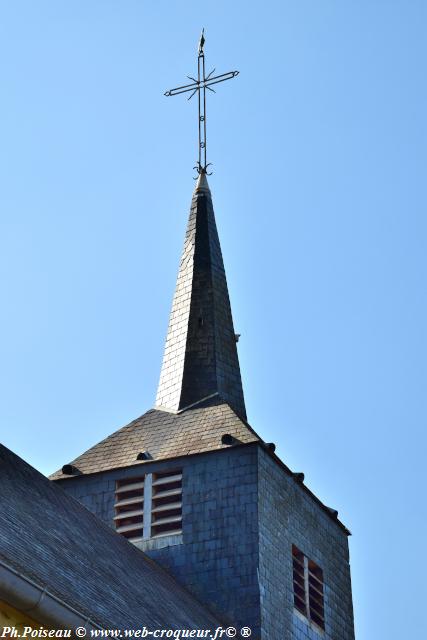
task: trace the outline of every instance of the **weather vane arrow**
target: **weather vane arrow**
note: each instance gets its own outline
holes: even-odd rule
[[[198,47],[198,72],[197,79],[191,76],[187,76],[193,83],[180,86],[165,92],[164,96],[173,96],[188,92],[191,94],[188,99],[189,101],[197,92],[198,96],[198,121],[199,155],[196,167],[198,173],[208,173],[207,168],[211,163],[207,164],[206,155],[206,90],[216,92],[211,86],[236,77],[240,71],[232,71],[214,76],[215,68],[206,76],[205,71],[205,63],[204,48],[205,40],[203,28]]]

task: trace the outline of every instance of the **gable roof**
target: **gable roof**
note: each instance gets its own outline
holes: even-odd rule
[[[231,434],[237,442],[245,443],[260,441],[259,437],[247,423],[239,417],[233,409],[216,394],[197,405],[177,413],[173,413],[156,409],[151,410],[114,433],[71,462],[82,474],[95,473],[137,464],[137,456],[139,452],[147,451],[152,461],[199,453],[224,448],[220,438],[224,434]],[[71,477],[60,470],[50,476],[51,480]]]
[[[6,448],[0,444],[0,484],[2,491],[2,507],[0,511],[0,565],[9,567],[26,578],[46,589],[47,593],[59,599],[101,627],[115,629],[163,628],[167,629],[190,628],[214,628],[220,624],[216,618],[157,564],[62,490],[60,486],[50,481]],[[0,596],[4,599],[4,585],[0,584]]]

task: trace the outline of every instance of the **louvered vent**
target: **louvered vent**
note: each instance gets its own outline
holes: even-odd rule
[[[116,495],[115,510],[116,514],[114,518],[116,531],[131,541],[141,540],[143,538],[144,500],[144,477],[116,481]]]
[[[177,534],[182,533],[182,471],[168,472],[153,474],[152,491],[152,504],[151,533],[152,537]]]
[[[295,608],[307,618],[321,628],[325,629],[324,608],[324,590],[323,571],[317,564],[308,558],[293,544],[292,550],[293,564],[293,576],[294,604]]]
[[[292,550],[293,554],[293,576],[294,598],[294,605],[303,615],[307,616],[306,597],[305,593],[304,560],[304,555],[294,545]]]
[[[324,630],[324,598],[323,575],[322,569],[316,565],[313,561],[309,560],[308,565],[309,598],[310,620],[312,620]]]

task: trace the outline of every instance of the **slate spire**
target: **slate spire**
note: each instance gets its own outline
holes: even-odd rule
[[[170,319],[156,401],[156,407],[176,412],[195,404],[215,394],[230,405],[241,418],[246,419],[246,414],[235,336],[225,273],[210,191],[205,172],[201,171],[193,196]]]

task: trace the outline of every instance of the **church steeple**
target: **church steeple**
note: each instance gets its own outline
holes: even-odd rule
[[[178,411],[216,394],[230,405],[240,417],[246,419],[246,414],[234,331],[225,272],[215,220],[211,194],[204,170],[199,176],[193,196],[188,224],[172,308],[156,402],[157,408]]]
[[[276,456],[274,443],[266,444],[246,421],[246,413],[227,283],[207,176],[206,139],[206,95],[213,85],[235,77],[236,71],[214,76],[205,72],[203,32],[198,51],[198,74],[192,83],[169,90],[165,95],[198,94],[199,157],[196,168],[199,174],[193,196],[172,308],[155,408],[143,414],[64,466],[50,477],[148,556],[168,573],[221,621],[232,624],[236,634],[256,639],[307,638],[320,633],[325,639],[354,640],[348,547],[346,537],[350,533],[337,518],[337,511],[327,507],[304,485],[304,473],[294,473]],[[171,625],[175,625],[167,591],[160,582],[166,608],[170,613]],[[140,601],[144,596],[144,584],[136,593]]]

